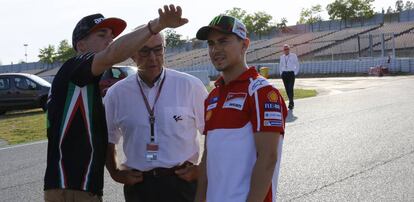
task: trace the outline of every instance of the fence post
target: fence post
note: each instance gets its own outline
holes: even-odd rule
[[[381,56],[384,57],[385,57],[385,48],[384,37],[384,33],[382,33],[381,36]]]
[[[359,33],[357,38],[358,42],[358,57],[361,57],[361,50],[360,41],[360,37]]]
[[[369,50],[370,54],[370,57],[374,56],[373,55],[373,39],[371,34],[369,34],[369,48],[370,52]]]
[[[395,45],[395,34],[392,34],[392,54],[393,58],[396,58]]]

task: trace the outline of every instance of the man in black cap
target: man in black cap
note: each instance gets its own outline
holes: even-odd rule
[[[186,24],[188,20],[181,17],[182,11],[180,7],[170,5],[158,10],[159,17],[140,28],[113,41],[126,27],[125,21],[117,18],[105,18],[100,14],[89,15],[81,19],[77,24],[73,32],[72,40],[73,48],[77,51],[77,55],[64,63],[54,79],[48,100],[47,125],[48,148],[47,157],[47,165],[44,182],[44,192],[45,201],[102,201],[104,167],[106,158],[106,152],[108,141],[104,110],[98,84],[101,74],[115,64],[123,61],[130,57],[135,51],[140,49],[151,36],[168,27],[173,28]]]
[[[200,40],[206,40],[208,44],[209,54],[212,63],[222,76],[215,82],[215,87],[205,101],[205,120],[204,133],[206,137],[203,157],[199,167],[199,176],[196,201],[223,202],[238,202],[242,201],[253,202],[270,202],[276,199],[276,189],[287,110],[283,99],[278,90],[257,72],[255,67],[249,67],[246,62],[246,54],[250,41],[247,36],[247,31],[245,25],[233,16],[219,15],[212,20],[209,25],[199,29],[196,36]]]

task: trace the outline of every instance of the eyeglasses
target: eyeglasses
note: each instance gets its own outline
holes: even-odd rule
[[[141,57],[147,57],[149,56],[151,52],[153,52],[155,56],[159,56],[163,55],[163,53],[164,47],[161,45],[157,45],[159,46],[156,46],[152,48],[145,47],[138,51],[138,52]]]

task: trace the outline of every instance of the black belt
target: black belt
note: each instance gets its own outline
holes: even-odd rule
[[[141,171],[134,169],[133,170],[137,171],[142,172],[143,176],[146,177],[160,177],[171,176],[175,175],[175,171],[183,168],[188,167],[193,165],[194,164],[186,160],[186,162],[179,166],[177,166],[170,168],[155,168],[151,170],[147,171]]]

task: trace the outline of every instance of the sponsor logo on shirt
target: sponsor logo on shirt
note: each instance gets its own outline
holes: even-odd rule
[[[245,93],[235,93],[231,92],[227,94],[226,100],[223,105],[223,108],[234,108],[232,109],[242,110],[244,105],[245,99],[246,101],[247,94]]]
[[[280,105],[278,103],[266,102],[268,103],[264,103],[264,109],[267,110],[280,110]]]
[[[173,117],[176,122],[181,121],[179,120],[183,120],[181,117],[181,115],[174,115]]]
[[[265,81],[266,80],[255,80],[252,86],[252,91],[254,91],[259,87],[264,85]]]
[[[280,112],[270,111],[265,111],[264,114],[264,119],[272,119],[281,120],[282,118],[282,116]]]
[[[217,105],[217,103],[213,103],[213,104],[208,105],[207,110],[208,111],[214,109]]]
[[[219,97],[214,97],[210,99],[209,104],[217,103],[219,99]]]
[[[270,102],[277,102],[278,100],[278,96],[276,92],[272,90],[273,91],[270,91],[267,95],[267,97]]]
[[[261,77],[258,78],[252,81],[251,82],[249,85],[249,95],[253,95],[253,93],[254,93],[261,88],[267,86],[271,85],[270,84],[267,80]]]
[[[276,127],[281,127],[282,125],[282,121],[280,120],[265,120],[263,125],[265,126]]]

